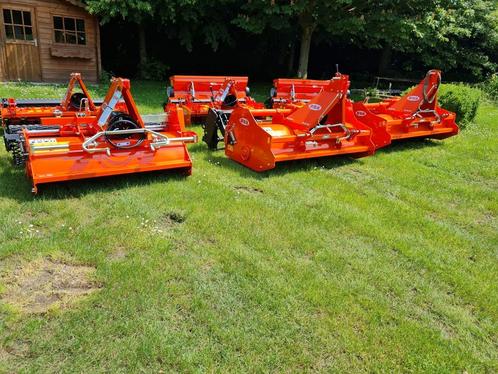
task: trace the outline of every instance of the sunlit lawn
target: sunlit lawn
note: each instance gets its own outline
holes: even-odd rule
[[[330,158],[282,164],[272,171],[259,175],[225,158],[223,151],[209,152],[203,143],[190,146],[194,167],[192,177],[179,176],[173,172],[48,185],[34,198],[24,172],[13,168],[2,145],[0,152],[0,262],[17,257],[27,259],[50,256],[96,266],[101,290],[84,299],[74,309],[53,311],[45,315],[26,315],[4,305],[0,310],[0,361],[4,372],[157,372],[161,371],[286,372],[292,371],[391,372],[498,372],[498,108],[484,103],[475,122],[457,136],[443,141],[418,140],[395,144],[372,157],[360,159]],[[132,82],[132,90],[143,113],[160,112],[167,84]],[[66,88],[0,85],[0,97],[60,97]],[[164,218],[173,213],[186,219],[175,226]],[[40,232],[28,235],[24,229],[31,224]],[[119,250],[127,255],[117,261],[111,255]],[[25,347],[20,354],[11,354],[19,344]]]

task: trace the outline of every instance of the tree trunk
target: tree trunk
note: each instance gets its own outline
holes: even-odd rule
[[[142,78],[143,74],[142,70],[147,61],[146,38],[146,37],[144,25],[138,23],[138,32],[139,52],[139,74]]]
[[[295,43],[292,41],[290,44],[290,48],[288,57],[287,74],[289,76],[293,75],[294,69],[295,49]]]
[[[309,24],[302,27],[302,32],[300,50],[299,60],[298,75],[299,78],[305,79],[307,78],[309,57],[312,35],[314,30],[314,26]]]
[[[379,75],[384,75],[389,67],[391,63],[392,51],[392,49],[390,45],[385,45],[382,50],[379,63]]]

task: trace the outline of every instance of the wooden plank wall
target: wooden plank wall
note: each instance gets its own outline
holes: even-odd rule
[[[16,77],[21,78],[22,76],[25,80],[32,81],[36,81],[41,79],[41,75],[37,47],[33,45],[25,44],[6,44],[4,47],[4,52],[6,64],[4,73],[6,77]],[[16,61],[16,63],[7,63],[11,61]]]
[[[34,8],[40,60],[42,81],[49,82],[66,82],[71,72],[78,72],[82,73],[84,80],[90,82],[97,82],[100,74],[100,65],[98,49],[98,23],[95,18],[89,14],[82,8],[71,5],[69,2],[62,0],[2,0],[2,5],[7,6],[11,4],[13,8],[25,6]],[[79,49],[86,49],[89,59],[76,58],[56,57],[51,55],[50,48],[54,44],[53,27],[53,15],[74,17],[85,19],[86,42],[86,46],[70,45],[64,45],[63,48],[78,50]],[[5,47],[0,55],[3,54],[5,58],[9,59],[11,57],[5,55]],[[1,67],[4,72],[6,60]]]

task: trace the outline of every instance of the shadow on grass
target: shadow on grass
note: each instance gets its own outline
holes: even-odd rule
[[[291,173],[303,171],[310,171],[317,168],[332,169],[348,165],[352,165],[360,161],[348,155],[322,157],[307,159],[286,161],[277,163],[275,169],[270,170],[263,172],[256,172],[226,157],[222,148],[216,151],[208,150],[206,145],[201,140],[198,144],[192,145],[189,149],[191,152],[202,156],[204,160],[215,164],[227,169],[238,172],[241,176],[262,179],[274,176],[285,175]],[[438,147],[442,145],[440,141],[432,139],[419,139],[408,139],[395,141],[388,147],[377,150],[377,152],[382,152],[386,153],[410,151],[420,149]]]
[[[91,193],[108,192],[113,192],[132,187],[143,186],[160,183],[167,183],[173,181],[183,180],[188,177],[183,170],[177,169],[129,174],[68,181],[45,184],[38,185],[38,195],[34,196],[31,192],[31,182],[25,174],[24,169],[16,168],[12,165],[8,157],[0,157],[0,168],[2,171],[0,175],[0,197],[4,197],[16,200],[22,202],[33,201],[34,199],[61,200],[68,198],[79,198]]]
[[[405,139],[397,140],[393,141],[390,145],[384,148],[378,149],[376,152],[388,153],[410,151],[414,150],[432,148],[442,146],[442,140],[438,140],[425,138],[413,138],[411,139]]]
[[[254,178],[259,180],[271,177],[282,176],[303,171],[311,171],[318,168],[332,169],[359,162],[355,159],[347,156],[323,157],[308,159],[286,161],[277,163],[275,168],[267,171],[259,172],[254,171],[235,161],[226,157],[223,150],[212,151],[205,149],[202,157],[207,161],[215,164],[224,169],[235,171],[243,177]]]
[[[186,179],[186,175],[177,169],[170,170],[131,174],[125,174],[116,176],[60,182],[43,185],[39,185],[39,194],[35,197],[31,192],[31,182],[23,170],[13,166],[9,155],[4,155],[0,160],[0,197],[15,199],[22,202],[31,201],[36,198],[57,200],[68,198],[77,198],[92,193],[118,191],[125,188],[149,185],[155,183],[166,182]],[[360,162],[346,155],[342,156],[321,157],[312,159],[295,160],[277,163],[276,168],[265,172],[256,172],[226,157],[223,150],[209,151],[203,141],[189,146],[189,152],[201,156],[205,161],[210,162],[222,168],[236,172],[244,178],[262,179],[304,171],[311,171],[317,168],[331,169]],[[440,141],[428,139],[409,139],[393,142],[390,146],[376,151],[389,154],[393,152],[401,152],[441,146]]]

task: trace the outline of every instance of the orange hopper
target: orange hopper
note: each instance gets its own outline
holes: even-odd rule
[[[270,95],[270,101],[272,108],[276,109],[279,108],[291,108],[297,106],[301,106],[307,103],[320,93],[330,82],[326,80],[294,79],[282,78],[274,79],[272,89]]]
[[[210,108],[230,110],[240,102],[253,108],[263,108],[264,104],[254,102],[256,101],[250,96],[250,91],[248,85],[248,77],[236,76],[189,76],[175,75],[170,78],[171,85],[168,89],[168,102],[165,108],[168,112],[174,105],[180,105],[184,110],[187,125],[196,120],[204,121]]]

